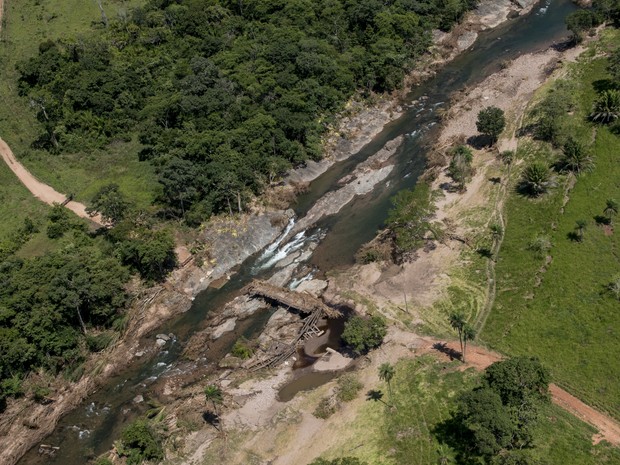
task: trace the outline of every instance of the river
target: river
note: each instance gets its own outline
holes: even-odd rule
[[[62,447],[54,458],[39,457],[36,446],[20,460],[19,465],[41,464],[84,465],[88,459],[109,449],[125,424],[149,407],[131,401],[138,394],[148,397],[149,386],[161,376],[168,376],[176,370],[192,368],[179,359],[185,341],[196,331],[202,329],[206,315],[229,301],[254,277],[269,277],[277,257],[282,257],[294,249],[308,246],[312,241],[317,245],[308,263],[320,273],[350,265],[359,246],[372,239],[385,220],[390,206],[390,197],[400,190],[412,187],[425,168],[425,154],[434,138],[439,120],[437,109],[445,105],[453,92],[474,85],[501,68],[502,64],[522,54],[544,49],[566,37],[564,17],[576,8],[569,0],[543,0],[530,14],[507,22],[492,30],[482,33],[471,48],[443,67],[438,74],[413,90],[403,102],[404,115],[386,126],[382,132],[352,157],[335,165],[311,184],[309,190],[299,198],[294,208],[298,217],[302,217],[321,196],[337,187],[337,181],[361,162],[378,151],[389,141],[401,135],[406,135],[395,156],[396,166],[387,180],[376,187],[372,193],[354,199],[337,214],[320,221],[314,229],[300,234],[286,244],[280,244],[247,260],[226,284],[219,289],[210,288],[198,295],[190,310],[160,329],[158,333],[173,333],[176,337],[154,358],[135,364],[122,374],[112,379],[101,389],[61,420],[55,430],[44,442]],[[262,311],[244,322],[215,345],[206,360],[199,362],[213,366],[239,336],[251,337],[258,334],[270,315],[269,311]]]

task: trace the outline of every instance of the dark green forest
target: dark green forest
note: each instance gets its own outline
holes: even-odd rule
[[[89,35],[40,44],[38,56],[20,63],[20,92],[27,98],[42,127],[35,145],[54,153],[101,148],[114,141],[138,137],[142,145],[139,159],[155,164],[162,187],[161,210],[165,217],[182,218],[195,225],[213,213],[243,209],[246,201],[291,167],[321,157],[321,137],[337,113],[355,93],[362,98],[399,88],[406,72],[415,66],[415,59],[428,49],[433,28],[447,29],[477,3],[473,0],[194,0],[160,1],[155,0],[123,17],[94,25]]]

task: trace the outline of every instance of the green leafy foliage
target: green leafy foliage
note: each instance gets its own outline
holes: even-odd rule
[[[345,374],[338,379],[337,384],[336,396],[338,400],[344,402],[348,402],[354,400],[364,385],[359,381],[358,377],[353,374]]]
[[[127,299],[124,284],[128,278],[128,273],[114,257],[108,256],[94,246],[84,246],[77,248],[68,248],[24,261],[13,257],[0,263],[0,277],[2,284],[0,291],[0,379],[6,379],[17,374],[24,374],[34,367],[42,367],[55,372],[70,364],[78,365],[84,356],[80,344],[86,327],[108,327],[124,307]]]
[[[464,145],[458,145],[450,151],[451,160],[448,169],[448,174],[455,182],[460,190],[464,190],[466,182],[470,181],[473,174],[472,164],[473,156],[471,149]]]
[[[478,131],[491,139],[492,143],[496,142],[499,136],[503,131],[506,124],[504,111],[497,107],[490,106],[480,111],[477,118],[476,125]]]
[[[126,215],[130,206],[122,193],[121,193],[117,184],[109,184],[100,188],[91,201],[91,205],[86,210],[88,214],[93,216],[99,213],[105,221],[112,223],[116,223],[123,219]]]
[[[560,162],[562,169],[578,174],[591,170],[594,164],[593,158],[587,147],[582,144],[570,136],[565,143],[562,150],[563,154],[562,158]]]
[[[388,212],[387,225],[395,235],[395,243],[402,253],[409,252],[421,246],[424,242],[426,235],[430,232],[436,235],[437,233],[436,227],[432,224],[432,219],[436,210],[432,197],[432,192],[430,186],[425,183],[418,183],[413,190],[404,190],[399,192],[393,197],[392,202],[393,208]]]
[[[36,113],[41,129],[36,145],[54,153],[102,148],[114,140],[127,140],[137,133],[143,147],[139,156],[157,167],[167,213],[197,223],[213,212],[243,210],[249,198],[260,191],[289,167],[320,156],[320,139],[334,116],[357,91],[364,95],[392,90],[400,86],[405,74],[430,45],[432,28],[448,29],[475,5],[475,0],[444,0],[379,2],[375,0],[355,2],[349,0],[224,2],[181,0],[177,2],[150,2],[109,23],[109,27],[78,38],[42,42],[37,56],[19,64],[20,90]]]
[[[369,318],[365,318],[360,316],[353,316],[350,320],[345,323],[345,328],[342,334],[342,338],[345,343],[352,348],[353,351],[358,354],[366,353],[368,351],[381,345],[387,332],[385,320],[378,316],[373,316]]]
[[[593,121],[600,122],[606,124],[616,120],[620,115],[620,91],[613,89],[604,89],[599,95],[596,101],[595,100],[593,111],[590,116]]]
[[[236,341],[231,350],[232,355],[245,360],[251,358],[254,352],[249,342],[246,338],[241,338]]]
[[[532,446],[534,429],[537,423],[541,407],[549,401],[548,390],[550,379],[548,372],[536,358],[518,357],[492,364],[485,371],[482,386],[461,395],[455,420],[463,426],[468,433],[465,437],[473,451],[472,461],[476,455],[483,457],[487,463],[501,463],[505,455]]]
[[[566,17],[565,22],[569,31],[572,33],[574,42],[580,42],[583,40],[584,34],[600,24],[602,20],[601,16],[596,11],[583,9],[581,9],[571,13]]]
[[[120,447],[118,449],[119,455],[126,457],[127,465],[139,465],[146,461],[159,461],[163,460],[164,456],[163,448],[160,439],[153,429],[146,420],[136,420],[124,429],[121,434]]]
[[[555,183],[551,172],[547,164],[541,161],[534,161],[527,165],[523,170],[520,187],[522,191],[534,197],[539,196],[547,192]]]

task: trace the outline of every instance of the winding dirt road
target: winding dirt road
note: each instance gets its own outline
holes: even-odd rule
[[[608,416],[594,409],[555,384],[551,384],[549,389],[553,403],[594,427],[599,431],[593,437],[593,443],[598,443],[603,439],[616,446],[620,445],[620,424]],[[478,370],[483,370],[493,363],[498,361],[503,358],[500,354],[494,353],[478,346],[469,346],[467,349],[467,362],[464,367],[472,367]],[[439,352],[444,356],[453,359],[461,352],[457,342],[442,343],[438,346],[436,342],[431,345],[435,353]]]
[[[5,141],[0,138],[0,153],[4,161],[27,189],[37,198],[50,205],[61,204],[66,201],[67,197],[63,194],[59,193],[50,186],[39,181],[16,159],[10,148]],[[64,206],[79,216],[91,221],[99,226],[105,226],[105,222],[100,215],[90,216],[86,211],[86,207],[81,203],[74,201],[70,201]],[[0,12],[2,5],[2,0],[0,0]]]

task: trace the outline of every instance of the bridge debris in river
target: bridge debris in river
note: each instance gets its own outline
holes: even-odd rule
[[[291,291],[259,280],[255,280],[246,287],[246,293],[255,297],[260,297],[277,304],[297,311],[303,314],[309,314],[294,340],[289,344],[284,345],[278,344],[273,351],[268,351],[263,358],[253,362],[248,368],[253,371],[276,366],[285,361],[296,352],[298,345],[302,345],[308,338],[322,334],[317,325],[321,317],[334,318],[339,318],[343,316],[341,312],[326,305],[323,301],[306,293]]]

